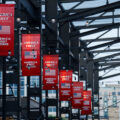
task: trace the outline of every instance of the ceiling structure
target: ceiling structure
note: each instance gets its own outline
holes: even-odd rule
[[[74,25],[75,29],[79,30],[79,34],[78,32],[73,32],[71,33],[71,37],[74,37],[79,36],[79,39],[84,42],[85,42],[88,50],[93,54],[94,58],[95,61],[99,61],[99,66],[100,64],[99,70],[100,76],[105,77],[105,79],[111,77],[120,75],[119,73],[120,69],[119,64],[120,66],[120,52],[120,41],[119,36],[120,38],[120,32],[119,28],[120,24],[119,25],[120,19],[120,9],[119,4],[120,6],[120,1],[118,0],[61,0],[60,3],[61,5],[65,11],[65,12],[62,17],[60,16],[59,20],[62,21],[69,21]]]
[[[72,28],[74,28],[70,35],[71,40],[75,38],[75,37],[79,37],[79,40],[85,44],[85,49],[91,53],[94,57],[95,62],[99,62],[99,70],[100,76],[108,77],[109,79],[109,75],[118,76],[119,74],[120,66],[119,68],[120,62],[120,53],[119,55],[120,49],[120,40],[119,36],[120,32],[119,28],[120,24],[119,22],[120,20],[120,6],[120,1],[118,0],[59,0],[58,3],[58,22],[68,22],[70,23]],[[32,8],[34,7],[39,8],[40,1],[38,0],[29,0],[31,1],[25,0],[20,0],[21,4],[22,3],[25,8],[29,7]],[[49,25],[48,20],[47,22],[44,16],[45,16],[45,2],[46,1],[42,0],[42,20],[45,25],[50,29],[55,32],[53,28]],[[35,11],[35,9],[26,9],[29,14],[34,20],[38,20],[39,16]],[[65,45],[63,40],[59,37],[58,38],[58,39],[62,45]],[[70,54],[74,57],[76,57],[71,51]],[[81,48],[76,48],[74,47],[70,49],[79,49]]]
[[[52,0],[42,0],[42,7],[40,0],[16,0],[16,6],[15,4],[16,9],[15,20],[16,18],[15,25],[16,43],[15,49],[17,62],[19,63],[19,53],[18,46],[20,41],[18,40],[20,34],[29,33],[40,33],[42,38],[41,51],[45,54],[55,54],[59,54],[60,62],[59,66],[66,67],[65,70],[73,68],[74,73],[77,72],[78,78],[80,80],[86,80],[86,88],[92,88],[92,95],[99,95],[98,89],[99,91],[98,81],[115,77],[120,75],[119,71],[120,69],[120,32],[119,28],[120,24],[119,22],[120,18],[120,1],[118,0],[57,0],[53,0],[56,2],[55,5]],[[27,77],[27,103],[28,117],[29,119],[30,105],[30,97],[35,95],[40,97],[39,106],[39,114],[41,111],[40,107],[42,96],[38,93],[43,93],[40,91],[42,87],[41,80],[39,80],[39,88],[34,85],[34,88],[30,88],[30,77]],[[3,85],[3,116],[5,116],[6,112],[4,108],[6,102],[4,98],[6,97],[6,86],[7,82],[5,81],[5,77],[3,77],[4,84]],[[46,99],[47,107],[48,106],[56,104],[56,109],[58,109],[58,99],[53,99],[52,102],[47,102],[51,99]],[[7,70],[6,69],[5,62],[3,58],[3,71]],[[19,79],[16,84],[18,85],[17,91],[19,92],[20,88]],[[55,9],[50,10],[52,6],[51,1],[52,1],[54,5]],[[19,103],[20,97],[18,93],[17,105]],[[19,74],[19,64],[17,67],[18,76]],[[8,80],[9,84],[15,82]],[[5,76],[7,72],[3,72],[3,76]],[[58,97],[57,90],[56,92],[56,98]],[[9,3],[14,0],[8,0]],[[17,21],[17,18],[20,18],[20,21]],[[99,101],[96,106],[99,107]],[[19,109],[18,112],[18,119],[19,117]],[[46,91],[46,98],[48,93]],[[62,32],[62,30],[68,32]],[[6,4],[8,2],[5,0]],[[41,13],[41,8],[43,9]],[[50,49],[52,45],[52,50]],[[99,70],[99,75],[97,74]],[[42,72],[42,65],[41,70]],[[42,53],[41,56],[42,59]],[[94,107],[94,105],[91,106]],[[46,114],[47,117],[47,111]]]

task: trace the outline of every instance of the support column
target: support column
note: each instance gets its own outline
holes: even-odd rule
[[[91,88],[92,90],[92,120],[94,120],[94,77],[93,79],[94,71],[94,63],[91,57],[89,56],[88,55],[87,68],[87,78],[88,88]]]
[[[58,25],[57,21],[58,13],[58,0],[45,0],[45,17],[46,21],[50,24],[48,25],[53,29],[51,30],[46,27],[45,34],[46,32],[45,41],[45,50],[43,54],[56,54],[58,49]],[[55,104],[56,110],[56,118],[58,118],[58,108],[59,104],[58,97],[58,91],[56,91],[56,93],[57,107]],[[49,105],[50,104],[46,103],[46,120],[50,120],[48,118],[48,109]],[[46,95],[45,93],[46,98],[46,102],[49,102],[51,99],[48,98],[48,90],[46,90]]]
[[[94,63],[94,98],[96,97],[96,101],[94,101],[94,107],[98,108],[98,115],[94,115],[95,119],[98,119],[99,120],[100,118],[99,118],[99,70],[98,70],[99,69],[99,66],[98,63]],[[94,100],[95,100],[95,99]]]

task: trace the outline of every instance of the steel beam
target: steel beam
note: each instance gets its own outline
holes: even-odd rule
[[[118,74],[114,74],[109,76],[103,77],[99,77],[99,80],[102,80],[107,79],[113,77],[119,76],[120,74],[120,73],[116,73]]]
[[[82,37],[92,34],[103,31],[115,28],[118,28],[120,25],[119,23],[114,23],[116,24],[107,25],[103,27],[101,27],[97,29],[92,30],[87,32],[80,33],[76,32],[72,32],[70,35],[72,36],[70,37],[77,37],[75,36]]]
[[[70,3],[77,2],[81,2],[83,0],[60,0],[61,3]],[[84,0],[85,2],[88,1],[96,1],[94,0]]]
[[[120,63],[116,63],[118,64],[111,65],[107,67],[105,67],[101,69],[98,70],[101,71],[107,70],[111,68],[119,67],[120,65]]]
[[[120,64],[119,60],[118,62],[114,62],[108,61],[110,62],[99,63],[100,66],[112,66],[113,65]]]
[[[31,16],[33,20],[36,20],[41,17],[37,15],[37,13],[34,8],[32,4],[29,0],[19,0],[19,1],[22,5],[27,11],[30,16]]]
[[[114,54],[103,57],[96,59],[93,60],[96,62],[105,61],[106,59],[113,58],[120,55],[120,53],[115,53],[117,54]]]
[[[88,11],[80,12],[82,11],[80,11],[75,14],[69,15],[63,18],[61,18],[58,20],[62,22],[67,21],[71,21],[76,20],[81,18],[85,18],[85,17],[93,15],[99,13],[106,11],[109,11],[110,10],[119,8],[120,2],[119,0],[119,2],[115,2],[110,4],[99,7],[94,8]]]
[[[107,25],[107,26],[111,26],[111,23],[107,24],[103,23],[105,24],[98,24],[90,25],[86,26],[86,25],[81,26],[77,26],[76,28],[77,30],[84,29],[99,28],[103,27]],[[113,28],[114,28],[114,27],[113,26]],[[115,26],[115,28],[116,28],[116,27]]]
[[[120,42],[120,39],[118,39],[111,42],[109,42],[102,44],[98,45],[87,48],[87,50],[91,50],[103,47],[112,45]]]
[[[102,20],[106,19],[119,18],[120,17],[119,13],[118,15],[113,15],[115,16],[111,15],[102,16],[92,17],[88,17],[75,20],[74,19],[75,22],[84,21],[97,20]],[[76,9],[71,12],[73,13],[74,11],[74,13],[78,11],[80,11],[80,9]],[[89,9],[88,8],[88,10],[89,10]],[[82,11],[82,10],[81,9],[81,11]]]
[[[112,52],[120,52],[120,49],[111,49],[107,50],[100,50],[90,51],[93,53],[99,53]]]
[[[118,59],[110,59],[110,62],[119,62],[120,61],[119,57]],[[101,64],[106,61],[107,63],[107,60],[103,61],[98,62]]]
[[[80,41],[87,42],[103,42],[108,41],[115,40],[119,37],[113,37],[109,38],[105,38],[93,39],[82,40]]]

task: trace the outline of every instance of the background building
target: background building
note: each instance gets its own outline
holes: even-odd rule
[[[99,93],[100,97],[99,96],[100,100],[100,119],[113,120],[120,120],[120,81],[114,81],[116,82],[110,81],[104,81],[100,82],[100,89]]]

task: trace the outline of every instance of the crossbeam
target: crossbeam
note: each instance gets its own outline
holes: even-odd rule
[[[87,17],[92,15],[106,11],[113,10],[111,9],[116,9],[120,7],[119,4],[120,6],[120,0],[119,2],[115,2],[110,4],[98,7],[91,9],[88,11],[81,12],[81,11],[78,12],[74,14],[70,15],[67,16],[63,18],[59,18],[59,21],[62,22],[69,21],[73,21],[78,19]]]
[[[120,55],[120,53],[117,53],[110,55],[96,59],[93,60],[96,62],[105,61],[106,59],[113,58]]]
[[[114,74],[109,76],[103,77],[99,77],[99,80],[102,80],[110,78],[115,77],[120,75],[120,73],[116,73],[118,74]]]
[[[100,27],[100,28],[89,31],[81,33],[76,32],[72,32],[70,35],[72,36],[70,37],[77,37],[75,36],[79,37],[82,37],[92,34],[96,33],[107,30],[115,28],[119,28],[117,27],[120,26],[120,24],[118,23],[115,24],[107,25],[103,27]]]

